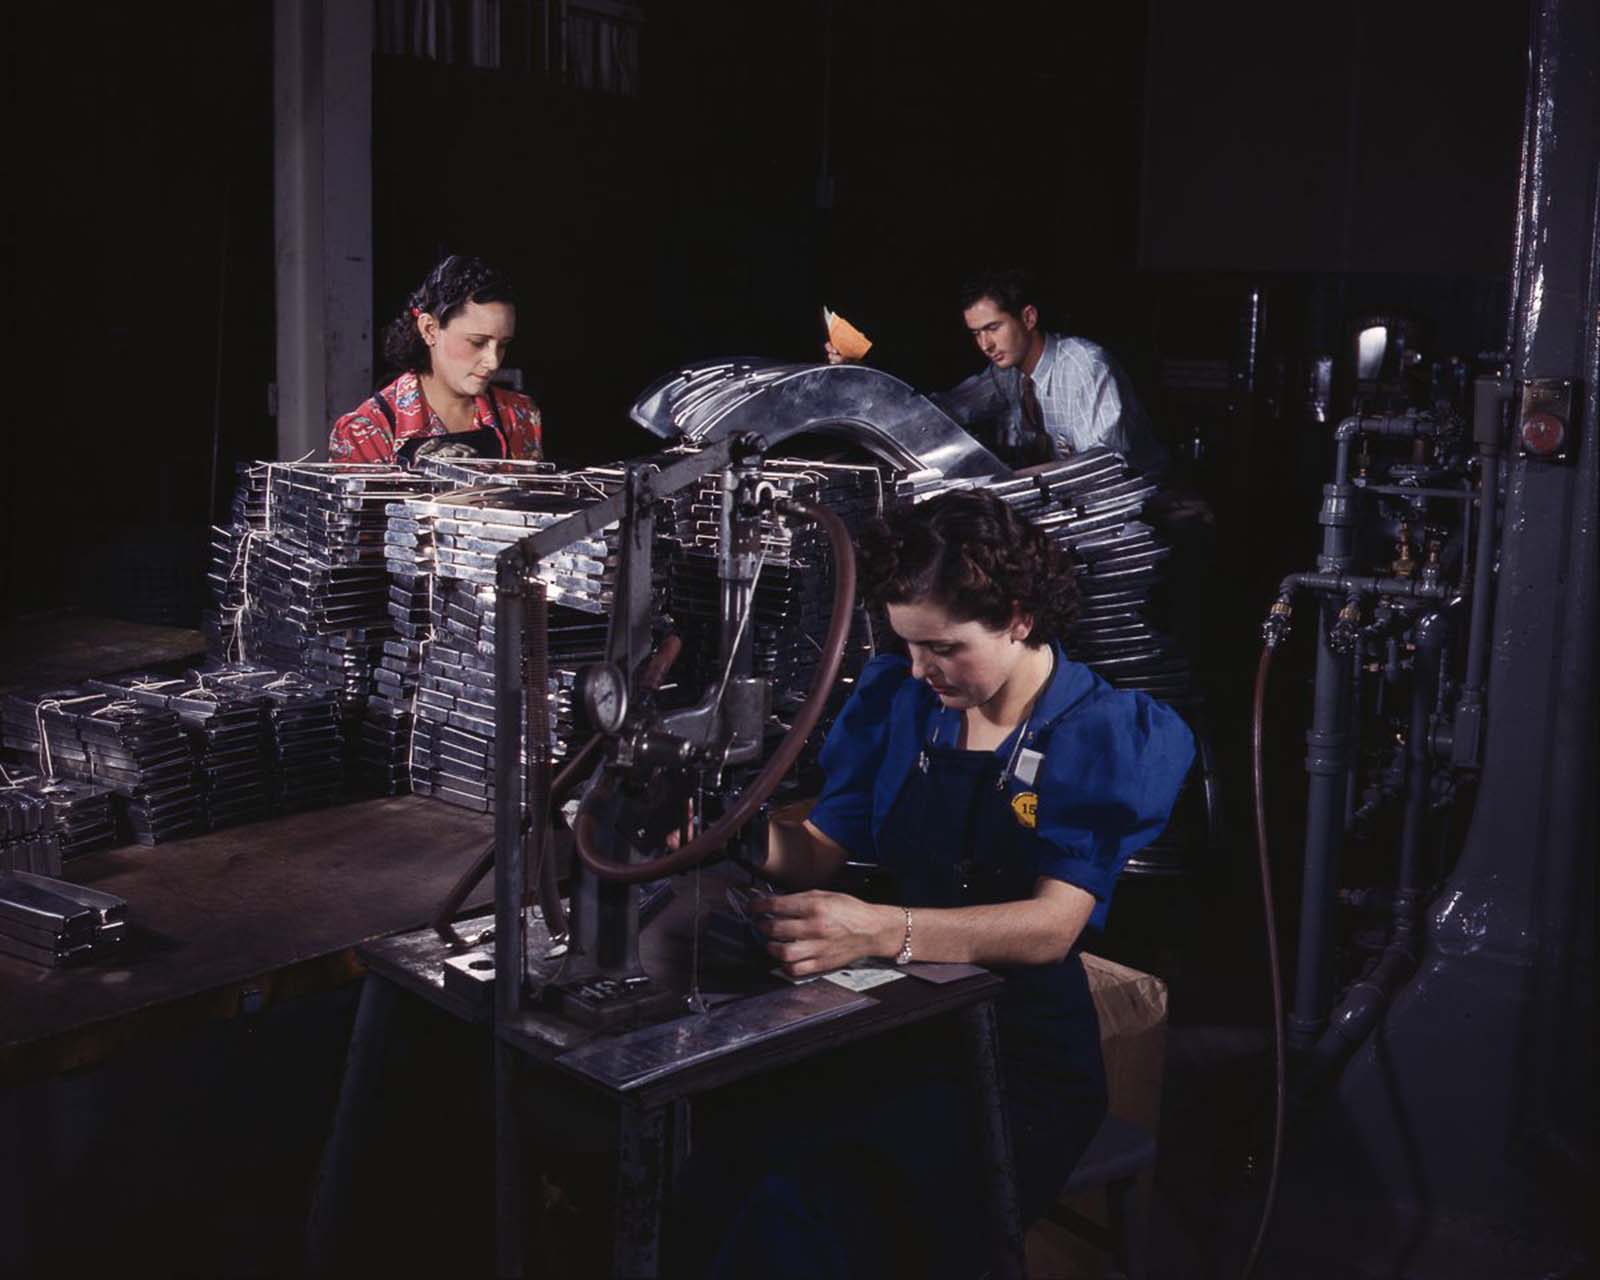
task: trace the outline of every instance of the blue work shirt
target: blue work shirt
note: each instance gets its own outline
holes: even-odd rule
[[[1021,747],[1043,753],[1028,769],[1016,769],[1005,778],[1007,800],[1026,790],[1037,794],[1038,875],[1046,875],[1086,890],[1097,900],[1089,924],[1103,929],[1114,882],[1129,857],[1161,834],[1194,754],[1192,734],[1177,713],[1143,693],[1116,690],[1089,669],[1068,659],[1056,644],[1053,671],[1028,720],[995,749],[1003,764],[1012,760],[1019,733],[1026,733]],[[888,654],[870,660],[828,736],[820,759],[827,781],[808,820],[858,860],[877,863],[877,838],[924,746],[956,747],[963,713],[945,708],[926,682],[912,678],[908,659]]]

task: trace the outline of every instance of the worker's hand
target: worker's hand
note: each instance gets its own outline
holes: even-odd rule
[[[694,807],[692,798],[685,801],[684,816],[683,823],[680,829],[667,832],[664,842],[665,846],[668,850],[674,850],[688,843],[692,837],[694,821]]]
[[[830,341],[824,343],[824,350],[828,363],[834,365],[849,363],[859,363],[859,360],[851,360],[841,354]]]
[[[781,962],[784,972],[791,977],[802,977],[844,967],[869,956],[894,956],[903,941],[904,913],[900,908],[868,903],[847,894],[816,890],[801,893],[751,899],[750,911],[758,917],[758,925],[769,939],[767,951]]]

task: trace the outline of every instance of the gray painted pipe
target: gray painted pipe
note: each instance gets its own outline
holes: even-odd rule
[[[1333,609],[1325,603],[1319,621],[1313,721],[1307,736],[1306,770],[1310,775],[1299,940],[1293,1010],[1289,1022],[1290,1040],[1297,1048],[1309,1047],[1321,1027],[1331,995],[1331,954],[1330,935],[1344,824],[1344,796],[1349,717],[1349,665],[1345,656],[1334,652],[1328,639]]]
[[[1432,772],[1431,723],[1448,627],[1443,615],[1431,611],[1418,618],[1413,631],[1416,648],[1413,669],[1410,724],[1407,745],[1407,801],[1402,834],[1398,886],[1394,910],[1395,933],[1414,933],[1416,905],[1421,891],[1420,847],[1428,813]]]

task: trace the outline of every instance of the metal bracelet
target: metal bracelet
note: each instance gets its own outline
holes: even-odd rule
[[[903,907],[905,918],[905,929],[902,944],[894,962],[900,965],[908,964],[912,958],[912,913],[910,907]]]

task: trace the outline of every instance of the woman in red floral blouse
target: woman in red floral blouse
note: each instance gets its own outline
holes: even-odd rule
[[[508,279],[475,257],[451,255],[438,264],[387,328],[382,343],[389,366],[403,370],[400,376],[335,423],[329,438],[329,458],[336,462],[414,463],[420,456],[537,459],[542,456],[542,426],[539,410],[528,396],[489,384],[515,331],[515,302]]]

